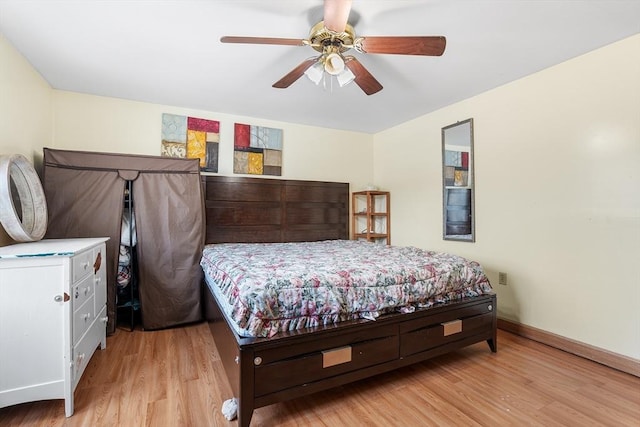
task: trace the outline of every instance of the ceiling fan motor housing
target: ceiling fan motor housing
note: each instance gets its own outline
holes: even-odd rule
[[[310,46],[314,48],[317,51],[323,53],[331,53],[326,50],[335,51],[341,53],[349,50],[354,43],[355,37],[355,33],[353,28],[351,25],[347,24],[343,32],[335,32],[326,28],[323,20],[312,27],[309,36]]]

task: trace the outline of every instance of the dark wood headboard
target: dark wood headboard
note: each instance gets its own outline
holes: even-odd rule
[[[206,233],[205,243],[285,242],[349,239],[349,183],[342,183],[217,176],[202,176],[205,201]]]

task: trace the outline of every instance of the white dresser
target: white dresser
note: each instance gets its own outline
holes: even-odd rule
[[[0,247],[0,407],[31,401],[64,398],[66,417],[72,416],[74,410],[73,399],[75,389],[91,357],[99,344],[102,350],[106,348],[106,260],[105,243],[109,238],[84,238],[80,239],[55,239]]]

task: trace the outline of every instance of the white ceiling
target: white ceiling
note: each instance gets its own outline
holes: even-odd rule
[[[356,84],[330,90],[314,85],[304,76],[287,89],[275,89],[270,86],[301,62],[317,53],[309,47],[235,44],[223,44],[218,41],[224,35],[306,38],[311,26],[322,19],[322,0],[0,0],[0,31],[56,89],[232,114],[370,133],[377,132],[640,32],[640,0],[354,0],[350,22],[354,25],[357,36],[400,35],[444,35],[448,44],[443,57],[354,54],[385,88],[381,92],[367,97]]]

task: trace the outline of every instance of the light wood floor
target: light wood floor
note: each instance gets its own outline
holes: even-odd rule
[[[258,409],[254,412],[252,426],[447,426],[563,425],[572,426],[640,426],[640,379],[499,330],[498,353],[492,354],[484,343],[426,362],[326,392]],[[186,327],[151,332],[119,330],[107,340],[107,350],[96,352],[75,392],[75,415],[65,419],[63,400],[36,402],[0,409],[0,426],[236,426],[236,421],[228,422],[220,413],[221,402],[232,396],[206,323]]]

